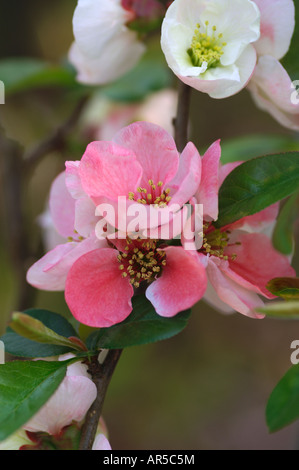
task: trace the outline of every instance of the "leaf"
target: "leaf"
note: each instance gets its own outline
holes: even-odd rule
[[[299,365],[294,365],[285,375],[274,389],[269,399],[266,410],[266,419],[270,432],[275,432],[283,428],[299,418]]]
[[[77,350],[82,351],[82,347],[81,347],[73,341],[61,335],[59,335],[49,328],[45,326],[42,322],[34,318],[29,315],[22,313],[17,312],[12,315],[12,320],[10,326],[16,333],[30,340],[35,341],[39,343],[56,345],[60,346],[64,346],[72,350]]]
[[[98,331],[90,335],[86,342],[89,349],[95,349],[99,348],[108,349],[120,349],[131,346],[146,344],[167,339],[181,332],[187,325],[191,313],[191,309],[181,313],[172,318],[163,318],[156,313],[154,308],[144,295],[140,295],[133,298],[133,310],[130,316],[123,322],[108,328],[103,328]]]
[[[74,360],[67,361],[54,362],[40,361],[18,361],[10,362],[0,366],[0,441],[4,440],[26,423],[48,400],[56,390],[66,375],[67,365]]]
[[[33,88],[60,86],[66,87],[75,86],[79,86],[75,80],[75,74],[72,68],[70,67],[59,66],[50,64],[44,61],[30,58],[11,58],[0,61],[0,79],[4,82],[6,94],[10,94],[29,90]]]
[[[285,278],[275,278],[270,281],[266,286],[269,291],[273,294],[286,300],[294,300],[299,299],[299,278],[289,277]]]
[[[294,235],[293,231],[294,227],[294,224],[298,217],[299,196],[297,191],[294,195],[289,198],[283,206],[279,213],[273,234],[272,239],[273,245],[277,250],[285,255],[289,255],[292,254],[294,247]]]
[[[299,189],[299,152],[290,152],[283,154],[278,154],[255,158],[240,165],[229,174],[221,186],[219,193],[219,216],[215,224],[217,228],[234,222],[246,216],[252,215],[281,200],[289,196]]]
[[[246,161],[264,155],[287,152],[299,150],[299,144],[298,140],[290,136],[268,135],[247,135],[227,140],[221,143],[221,163],[224,164],[237,161]]]
[[[61,355],[70,351],[69,347],[45,344],[41,344],[23,337],[16,333],[11,328],[7,328],[6,333],[1,338],[5,345],[6,352],[17,357],[28,357],[32,358],[37,357],[47,357]],[[41,321],[45,326],[53,330],[54,332],[67,338],[78,335],[72,325],[61,315],[46,310],[36,309],[30,309],[23,312],[26,314]]]
[[[263,307],[256,309],[257,312],[264,314],[268,317],[270,317],[282,319],[295,320],[299,319],[299,301],[285,301],[283,302],[271,302],[267,304]]]

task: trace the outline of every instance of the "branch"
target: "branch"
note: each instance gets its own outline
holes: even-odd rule
[[[98,425],[102,412],[105,396],[115,368],[120,358],[122,350],[110,350],[109,351],[102,365],[98,361],[98,357],[94,357],[89,367],[89,371],[96,386],[97,390],[97,397],[87,413],[83,427],[79,446],[79,450],[91,450],[94,442]]]
[[[32,151],[28,152],[24,159],[24,166],[26,171],[30,171],[40,160],[51,152],[62,149],[64,148],[67,138],[80,119],[82,112],[90,96],[84,96],[78,103],[75,107],[70,117],[61,125],[47,138],[43,141],[38,144]]]
[[[191,95],[191,88],[185,84],[181,81],[179,81],[179,95],[178,100],[177,115],[174,120],[175,134],[175,139],[179,152],[182,152],[184,148],[188,142],[188,133],[189,115]]]

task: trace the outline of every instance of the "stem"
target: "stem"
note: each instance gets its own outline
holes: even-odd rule
[[[177,147],[179,152],[182,152],[184,148],[188,142],[188,133],[189,115],[191,96],[191,88],[187,85],[180,81],[179,80],[178,90],[179,88],[178,104],[177,111],[177,115],[174,121],[175,133],[175,139]]]
[[[109,384],[116,366],[123,350],[117,349],[115,350],[110,350],[105,359],[103,364],[98,363],[98,357],[93,358],[89,366],[89,371],[96,386],[97,390],[97,397],[87,413],[82,429],[81,438],[79,446],[79,450],[91,450],[93,445],[100,417],[101,417],[104,401]]]

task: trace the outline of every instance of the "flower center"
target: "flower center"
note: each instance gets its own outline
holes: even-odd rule
[[[218,229],[211,230],[209,224],[204,224],[203,229],[203,243],[202,247],[199,251],[207,255],[214,256],[224,260],[229,260],[229,256],[225,255],[225,248],[232,245],[229,245],[229,239],[230,231],[222,231]],[[235,260],[237,256],[235,253],[230,256],[230,260],[233,261]],[[233,245],[240,245],[240,242],[235,242]]]
[[[155,280],[160,275],[163,268],[166,264],[166,255],[165,251],[157,249],[158,240],[153,240],[149,239],[143,240],[141,239],[133,240],[127,237],[127,244],[123,253],[118,254],[118,260],[120,264],[119,268],[122,272],[122,277],[126,278],[128,277],[131,284],[138,288],[141,282],[146,281],[149,283]]]
[[[137,190],[137,195],[133,192],[129,192],[129,199],[136,202],[147,205],[151,205],[152,204],[156,206],[161,208],[166,207],[171,200],[171,198],[169,195],[171,189],[162,189],[164,186],[164,182],[159,181],[156,185],[153,180],[148,180],[148,188],[144,188],[138,187]]]
[[[224,52],[223,49],[227,44],[221,40],[223,36],[222,33],[216,35],[216,26],[212,26],[212,34],[208,35],[208,30],[209,22],[207,21],[205,22],[206,28],[205,32],[200,32],[200,24],[197,24],[197,29],[195,30],[191,45],[191,46],[187,51],[191,59],[193,65],[197,67],[202,66],[205,62],[207,65],[207,69],[215,67],[220,63],[220,59]]]

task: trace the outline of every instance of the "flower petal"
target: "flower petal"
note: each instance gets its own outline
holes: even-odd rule
[[[103,196],[115,201],[121,196],[128,196],[130,191],[135,191],[140,182],[142,173],[142,169],[135,156],[133,151],[111,142],[105,142],[102,141],[89,144],[82,158],[79,169],[79,173],[84,190],[91,198],[95,199]]]
[[[117,259],[118,251],[110,248],[105,248],[85,254],[72,267],[67,278],[65,294],[66,301],[74,317],[80,322],[89,326],[96,327],[109,327],[124,320],[130,314],[132,310],[131,298],[133,294],[133,289],[128,280],[122,277],[119,268],[119,263]]]
[[[293,0],[255,0],[255,2],[259,8],[261,13],[261,37],[255,44],[258,55],[270,55],[279,60],[285,55],[289,48],[295,25],[295,10]]]
[[[55,227],[59,234],[65,238],[67,238],[74,235],[75,215],[75,201],[70,194],[66,186],[66,177],[65,172],[61,172],[55,179],[51,187],[49,199],[49,207],[51,215],[52,220]]]
[[[219,178],[219,166],[221,154],[220,139],[210,146],[202,158],[202,176],[198,192],[196,194],[197,202],[203,205],[203,212],[204,220],[216,220],[218,217],[218,200]]]
[[[226,274],[235,281],[247,287],[251,286],[252,290],[270,299],[275,297],[266,288],[267,283],[272,279],[276,277],[291,277],[295,276],[295,271],[291,266],[288,258],[275,250],[270,240],[266,235],[258,233],[244,233],[237,237],[240,244],[226,247],[225,254],[229,257],[235,253],[236,259],[229,262],[229,269],[225,270]]]
[[[256,293],[252,292],[230,279],[221,269],[221,261],[214,257],[210,257],[207,269],[208,278],[216,293],[220,300],[229,306],[234,310],[249,317],[256,318],[263,318],[263,316],[256,314],[253,310],[264,305],[262,301]]]
[[[290,129],[299,131],[299,97],[294,84],[286,71],[283,67],[277,60],[270,56],[261,56],[252,79],[248,87],[257,106],[261,109],[269,113],[282,125]]]
[[[64,291],[66,279],[69,271],[74,262],[81,256],[86,253],[94,250],[103,246],[107,246],[105,240],[100,241],[95,237],[91,237],[81,242],[72,242],[61,245],[59,245],[45,255],[32,266],[29,269],[27,273],[27,282],[38,289],[49,291]]]
[[[160,316],[166,317],[170,317],[174,316],[180,312],[190,308],[201,299],[204,294],[207,284],[207,280],[204,267],[197,261],[195,257],[191,255],[181,247],[168,247],[163,251],[166,251],[166,265],[163,269],[162,276],[154,281],[146,290],[146,296],[153,305]]]
[[[112,450],[110,444],[108,440],[104,434],[98,434],[96,437],[92,447],[92,450]]]
[[[27,431],[34,432],[45,432],[51,435],[58,435],[63,428],[74,421],[79,422],[84,418],[89,408],[96,398],[97,394],[97,390],[95,384],[88,378],[81,376],[66,376],[61,384],[54,394],[44,406],[40,410],[24,427]]]
[[[117,134],[113,140],[119,145],[130,150],[134,153],[143,170],[143,176],[140,184],[144,187],[148,187],[148,181],[153,180],[154,184],[158,184],[161,180],[165,186],[177,174],[179,163],[179,155],[173,137],[162,128],[156,124],[144,122],[136,122],[124,128]]]

